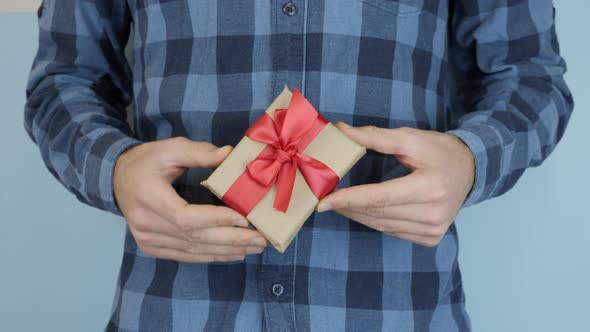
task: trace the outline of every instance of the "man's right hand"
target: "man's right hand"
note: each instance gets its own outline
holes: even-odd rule
[[[205,142],[194,142],[182,136],[169,139],[141,144],[127,150],[118,158],[114,172],[113,187],[115,198],[139,247],[146,255],[183,262],[202,262],[243,260],[246,254],[260,253],[269,242],[256,230],[247,228],[249,224],[247,219],[231,208],[221,206],[189,204],[172,188],[172,183],[189,168],[205,168],[218,166],[232,150],[231,145],[220,148]]]

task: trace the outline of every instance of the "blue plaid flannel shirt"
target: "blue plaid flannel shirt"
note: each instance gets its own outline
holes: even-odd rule
[[[574,104],[563,78],[566,67],[560,53],[554,25],[554,10],[550,0],[293,0],[237,1],[139,0],[135,1],[45,0],[39,11],[39,48],[28,80],[25,126],[52,174],[84,203],[121,215],[112,193],[113,166],[121,151],[143,142],[179,136],[220,145],[236,144],[253,120],[257,119],[285,84],[299,88],[328,120],[393,128],[403,126],[448,132],[459,137],[471,148],[476,160],[476,181],[464,205],[469,206],[509,191],[527,167],[538,165],[551,153],[563,134]],[[314,216],[306,223],[284,255],[269,246],[262,255],[248,255],[244,262],[184,264],[143,255],[127,228],[123,258],[107,331],[381,331],[466,331],[471,329],[459,270],[457,233],[454,224],[436,248],[427,248],[383,234],[330,212]],[[408,173],[393,157],[369,152],[341,182],[341,187],[383,181]],[[192,203],[221,203],[199,184],[212,170],[191,169],[174,185],[179,194]],[[123,52],[133,30],[133,70]],[[134,102],[133,127],[126,122],[126,106]]]

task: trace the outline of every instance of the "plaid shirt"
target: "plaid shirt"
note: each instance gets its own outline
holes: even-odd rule
[[[285,84],[299,89],[331,121],[395,128],[406,126],[455,134],[469,146],[476,159],[476,180],[464,206],[472,205],[510,190],[526,168],[540,164],[562,137],[572,109],[572,99],[562,76],[565,70],[554,29],[554,10],[550,0],[474,1],[427,0],[307,0],[228,1],[142,0],[134,1],[46,0],[39,12],[40,38],[27,89],[25,125],[52,174],[84,203],[120,215],[111,187],[114,164],[121,151],[142,142],[180,136],[221,145],[237,143],[251,123],[259,117]],[[123,259],[107,331],[343,331],[441,331],[470,330],[458,261],[457,233],[454,224],[437,247],[428,248],[382,234],[332,212],[311,216],[284,255],[269,246],[262,255],[248,255],[244,262],[187,264],[144,256],[127,228]],[[370,151],[341,182],[341,186],[378,182],[408,173],[394,158]],[[221,203],[198,183],[210,174],[210,169],[191,169],[174,185],[178,193],[192,203]],[[134,69],[130,67],[123,52],[132,25]],[[133,129],[127,124],[125,107],[134,102]]]

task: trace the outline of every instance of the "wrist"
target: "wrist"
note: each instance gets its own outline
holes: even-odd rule
[[[131,158],[132,151],[137,147],[143,143],[136,141],[131,143],[121,150],[115,159],[111,177],[111,181],[112,203],[114,211],[113,212],[120,215],[123,215],[120,204],[121,200],[121,192],[125,185],[125,177],[127,166]]]

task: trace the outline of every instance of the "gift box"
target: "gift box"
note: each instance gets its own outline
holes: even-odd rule
[[[321,198],[333,191],[342,176],[366,153],[366,149],[350,139],[320,114],[312,106],[296,88],[292,93],[286,85],[282,92],[271,104],[260,118],[246,131],[245,135],[227,157],[202,184],[228,205],[246,217],[253,226],[281,253],[285,251],[297,233],[312,213]]]

